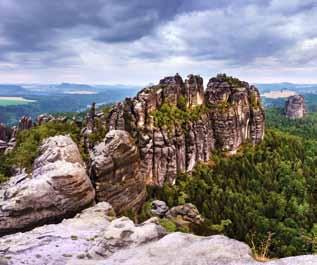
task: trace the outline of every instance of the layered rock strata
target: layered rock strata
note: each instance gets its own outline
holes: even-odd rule
[[[96,191],[96,201],[106,201],[112,204],[116,211],[123,212],[127,210],[139,208],[145,200],[146,194],[144,178],[140,172],[140,158],[138,149],[134,142],[134,141],[127,131],[117,130],[111,130],[106,136],[103,142],[94,147],[93,151],[91,153],[91,160],[90,175],[93,180]]]
[[[295,95],[290,97],[289,97],[285,104],[285,115],[290,118],[292,119],[296,119],[303,118],[306,113],[306,108],[304,100],[304,96],[300,95]]]
[[[85,166],[80,154],[77,146],[69,136],[55,136],[47,139],[40,148],[40,155],[34,162],[32,175],[24,173],[13,177],[7,182],[0,186],[0,235],[6,234],[18,231],[29,229],[35,226],[51,222],[56,222],[68,216],[73,215],[94,202],[95,192],[88,176],[87,177]]]
[[[260,97],[257,88],[239,80],[222,75],[210,79],[205,92],[201,76],[189,75],[185,82],[178,74],[173,77],[167,77],[161,80],[159,84],[142,90],[132,99],[128,98],[123,102],[118,103],[111,112],[109,118],[109,130],[125,130],[133,137],[140,153],[140,171],[145,180],[146,184],[161,185],[166,181],[173,184],[178,173],[191,171],[198,161],[205,162],[209,160],[213,150],[218,149],[230,153],[235,153],[242,144],[248,142],[255,144],[259,143],[264,137],[264,112],[261,106]],[[155,119],[155,113],[171,108],[170,114],[174,120],[160,126]],[[168,114],[161,112],[162,120]],[[177,117],[179,111],[183,117]]]

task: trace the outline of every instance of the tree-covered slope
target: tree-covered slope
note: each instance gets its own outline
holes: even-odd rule
[[[187,202],[195,204],[206,219],[206,223],[195,232],[202,234],[210,234],[220,232],[215,229],[215,224],[227,224],[220,227],[226,235],[247,242],[256,249],[261,249],[263,242],[269,243],[269,256],[276,257],[298,255],[312,252],[316,249],[317,237],[317,148],[317,142],[315,122],[317,115],[313,114],[302,120],[292,121],[279,114],[278,110],[268,110],[267,115],[267,129],[264,141],[256,147],[250,146],[244,146],[237,155],[230,157],[215,154],[209,164],[200,164],[191,175],[184,175],[178,179],[174,187],[165,185],[162,189],[158,188],[150,189],[149,197],[164,200],[171,206]]]

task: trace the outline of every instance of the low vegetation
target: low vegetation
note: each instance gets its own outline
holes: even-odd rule
[[[217,79],[219,79],[223,81],[225,81],[233,87],[244,87],[245,85],[245,83],[237,78],[231,77],[233,76],[228,76],[224,73],[217,75]]]
[[[177,106],[172,105],[165,103],[157,110],[151,113],[154,119],[154,125],[157,127],[164,128],[170,131],[175,127],[180,127],[186,124],[191,121],[198,121],[207,110],[204,105],[195,106],[189,109],[186,105],[186,101],[185,103],[181,96]]]

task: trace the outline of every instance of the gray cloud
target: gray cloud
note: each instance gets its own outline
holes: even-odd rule
[[[220,61],[231,67],[250,65],[262,59],[268,61],[272,60],[289,65],[295,65],[315,62],[317,51],[317,23],[316,18],[317,6],[315,0],[290,0],[286,1],[274,0],[171,0],[53,0],[0,0],[0,61],[32,68],[53,67],[80,66],[84,57],[76,46],[83,42],[88,46],[95,43],[100,44],[100,49],[92,52],[101,55],[106,54],[109,61],[124,60],[140,60],[156,62],[175,57],[185,57],[193,61]]]

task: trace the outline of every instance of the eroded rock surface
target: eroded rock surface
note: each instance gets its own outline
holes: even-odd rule
[[[88,176],[87,176],[84,163],[81,157],[77,146],[69,136],[55,136],[47,139],[40,148],[40,155],[34,163],[32,175],[24,173],[13,177],[7,182],[0,186],[0,235],[6,234],[32,228],[35,226],[51,222],[55,222],[59,221],[65,217],[73,215],[88,206],[94,202],[95,192]]]
[[[210,79],[205,93],[201,76],[189,75],[185,81],[178,75],[162,79],[158,85],[146,88],[139,92],[135,98],[128,98],[123,102],[118,103],[110,113],[109,122],[109,130],[124,130],[130,133],[139,149],[141,162],[140,170],[147,184],[162,185],[166,181],[173,184],[178,173],[189,171],[200,161],[205,162],[210,159],[211,151],[217,149],[234,154],[242,144],[249,141],[256,145],[264,138],[264,112],[261,106],[260,97],[257,88],[239,80],[222,75]],[[164,106],[175,107],[183,109],[187,108],[186,113],[197,113],[193,117],[180,124],[169,124],[162,126],[155,123],[153,113],[160,110]]]
[[[18,265],[22,264],[37,265],[54,265],[77,264],[90,260],[98,261],[103,260],[120,250],[137,246],[160,238],[166,234],[165,230],[157,224],[150,222],[136,226],[132,221],[125,217],[114,219],[114,213],[110,204],[103,202],[85,210],[71,219],[64,220],[62,223],[54,225],[46,225],[24,233],[18,233],[0,238],[0,255],[6,264]]]
[[[19,121],[18,125],[18,129],[19,131],[26,130],[32,128],[33,125],[32,118],[27,116],[23,116]]]
[[[259,265],[263,264],[272,265],[313,265],[317,264],[317,256],[310,255],[286,258],[282,259],[277,259],[267,262],[258,262],[253,259],[251,249],[244,243],[219,235],[207,237],[200,237],[189,234],[179,233],[172,233],[160,239],[139,246],[118,251],[108,258],[104,260],[96,261],[97,260],[73,261],[66,264],[71,265],[148,265],[165,265],[169,264],[178,265]]]
[[[168,212],[169,208],[165,202],[163,201],[158,200],[154,200],[151,204],[151,214],[153,214],[155,216],[164,217],[167,212]]]
[[[173,207],[166,213],[166,217],[172,220],[176,223],[179,223],[179,225],[184,225],[197,224],[197,225],[201,224],[204,220],[202,216],[200,214],[198,210],[194,205],[190,203],[186,203],[186,204]]]
[[[91,155],[91,178],[93,179],[96,190],[96,201],[106,201],[112,204],[117,212],[123,212],[126,210],[135,209],[141,206],[145,199],[146,194],[144,178],[140,172],[140,158],[138,149],[133,139],[127,131],[117,130],[111,130],[106,136],[103,142],[96,146],[94,148]]]
[[[285,104],[285,112],[286,116],[292,119],[294,119],[303,118],[306,113],[306,108],[304,100],[304,96],[300,95],[295,95],[290,97],[289,97]]]
[[[166,235],[165,230],[155,222],[155,217],[142,224],[136,225],[126,217],[115,219],[111,205],[105,202],[101,202],[92,207],[82,211],[73,218],[65,220],[59,224],[45,225],[24,233],[18,233],[0,238],[0,264],[13,265],[120,265],[164,265],[168,264],[179,265],[186,265],[190,264],[201,265],[260,265],[264,262],[258,262],[253,259],[251,249],[244,243],[219,235],[203,237],[178,232]],[[299,264],[312,265],[317,264],[317,256],[309,255],[272,260],[264,264],[271,265],[295,265]]]

